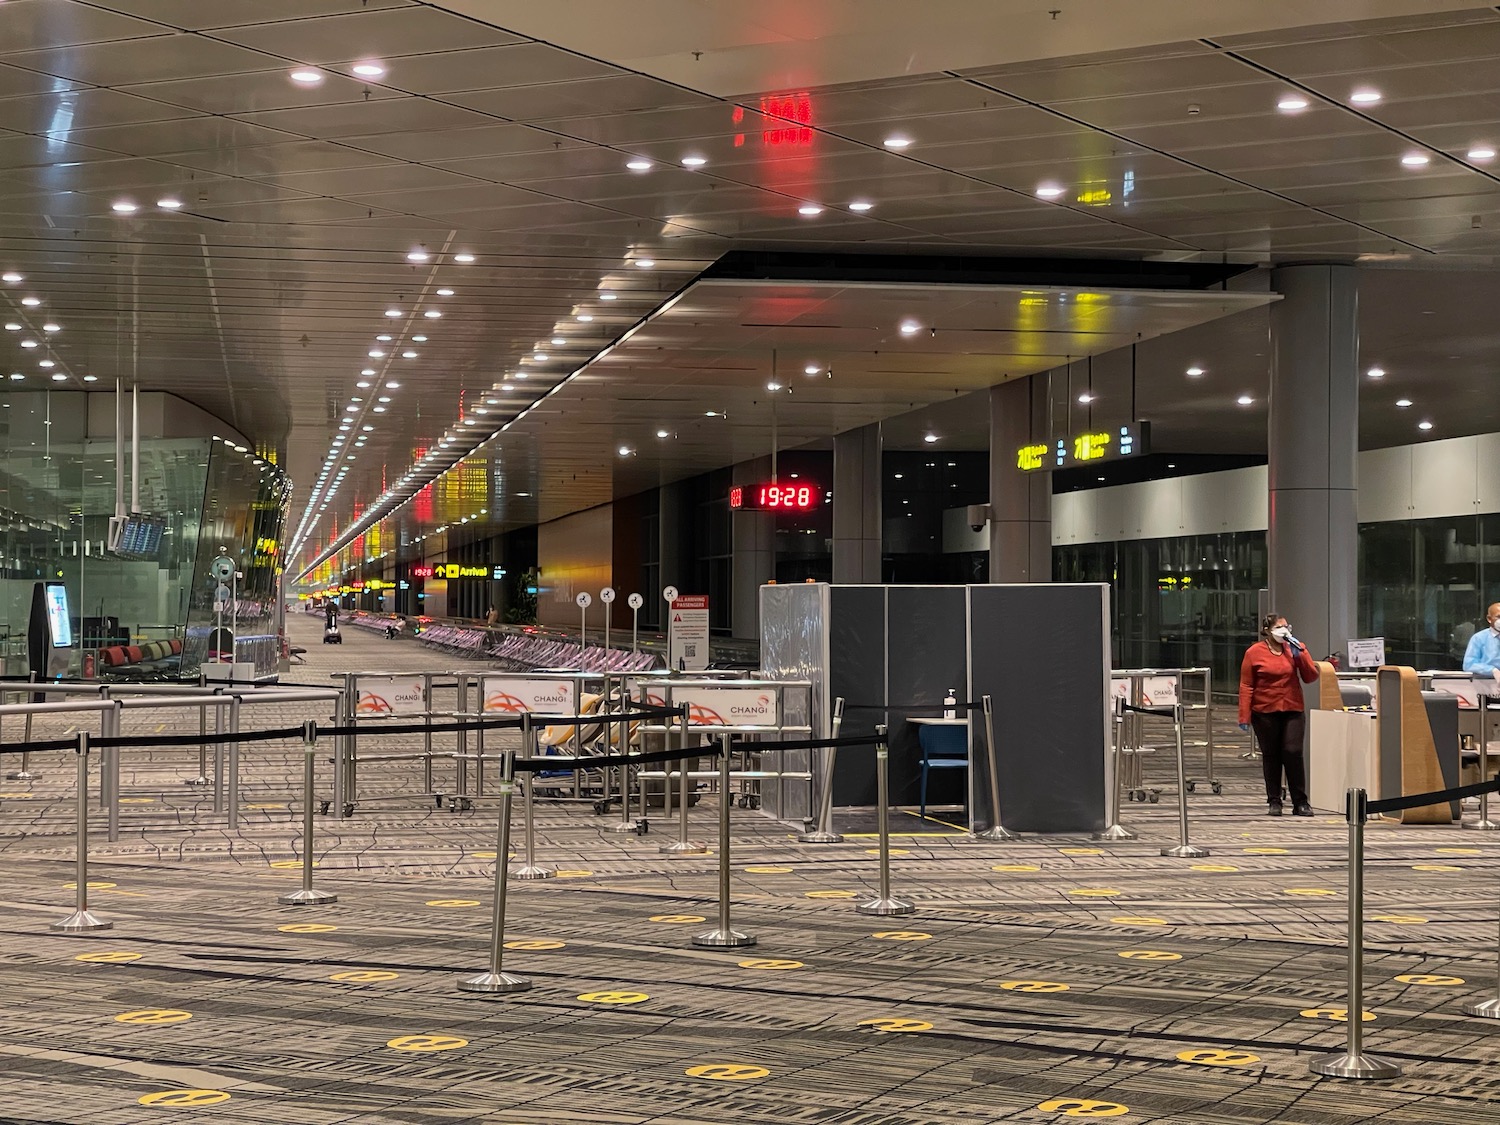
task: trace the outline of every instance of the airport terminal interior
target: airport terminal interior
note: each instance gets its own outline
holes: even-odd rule
[[[0,965],[0,1122],[610,1125],[947,1125],[1107,1118],[1178,1125],[1488,1125],[1500,1117],[1500,780],[1500,395],[1500,7],[1443,0],[925,0],[556,0],[0,0]]]

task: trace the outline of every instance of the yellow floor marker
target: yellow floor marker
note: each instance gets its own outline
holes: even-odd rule
[[[480,905],[479,900],[465,899],[440,899],[426,901],[425,906],[436,908],[463,908],[476,907]]]
[[[1254,847],[1246,847],[1242,849],[1244,854],[1257,855],[1279,855],[1290,854],[1289,849],[1279,847],[1261,846]]]
[[[29,792],[6,792],[0,794],[0,798],[7,799],[30,799],[35,795]]]
[[[1153,917],[1137,916],[1118,916],[1110,919],[1111,923],[1126,925],[1161,926],[1170,924],[1165,920]]]
[[[1331,896],[1337,892],[1324,888],[1285,888],[1284,893],[1290,895],[1308,897]]]
[[[665,924],[692,924],[706,921],[705,916],[690,914],[663,914],[649,917],[649,922]]]
[[[399,975],[395,972],[379,970],[354,970],[332,974],[329,979],[333,981],[344,983],[372,983],[383,982],[398,979]]]
[[[785,959],[756,958],[738,962],[739,968],[761,970],[792,970],[804,967],[804,963],[800,961]]]
[[[118,799],[118,803],[123,804],[136,804],[155,803],[155,798],[149,797],[122,797]]]
[[[301,869],[303,865],[303,861],[299,859],[283,859],[269,862],[270,867],[278,869]],[[311,865],[316,869],[320,864],[315,859]]]
[[[1103,849],[1096,848],[1076,847],[1064,847],[1058,849],[1060,854],[1074,856],[1087,856],[1104,855]]]
[[[767,1068],[744,1064],[717,1063],[696,1065],[688,1068],[683,1072],[690,1077],[719,1081],[744,1081],[760,1079],[768,1076],[770,1072]]]
[[[1464,979],[1456,976],[1436,974],[1402,974],[1393,978],[1398,982],[1409,985],[1442,987],[1447,986],[1459,986],[1465,983]]]
[[[1199,1049],[1179,1052],[1176,1056],[1178,1061],[1197,1065],[1231,1067],[1252,1065],[1261,1061],[1259,1056],[1245,1051],[1218,1049]]]
[[[1348,1022],[1349,1012],[1347,1008],[1339,1007],[1304,1009],[1300,1014],[1305,1018],[1331,1020],[1337,1022]],[[1369,1022],[1376,1019],[1376,1014],[1368,1010],[1364,1010],[1362,1014],[1362,1022]]]
[[[1417,925],[1427,924],[1429,919],[1422,916],[1410,914],[1381,914],[1369,916],[1369,920],[1379,922],[1394,924]]]
[[[89,880],[86,885],[89,890],[99,890],[115,888],[117,884],[113,882]],[[78,889],[76,881],[63,884],[64,889],[74,890]]]
[[[1010,873],[1020,873],[1037,872],[1041,870],[1040,866],[1028,864],[1009,864],[1005,865],[995,865],[991,867],[991,871]]]
[[[222,1103],[230,1099],[231,1095],[222,1091],[202,1089],[182,1089],[176,1090],[155,1092],[144,1095],[138,1099],[138,1104],[151,1107],[196,1108]]]
[[[1082,1118],[1098,1118],[1124,1116],[1130,1112],[1128,1107],[1122,1104],[1090,1099],[1068,1098],[1059,1098],[1040,1103],[1037,1107],[1039,1111],[1060,1113],[1063,1117]]]
[[[504,948],[509,950],[526,951],[550,951],[565,948],[565,943],[559,940],[547,939],[517,939],[504,943]]]
[[[1182,959],[1183,955],[1174,952],[1157,950],[1127,950],[1118,952],[1119,957],[1127,959],[1160,962],[1178,961]]]
[[[1122,890],[1111,888],[1075,888],[1065,891],[1067,895],[1082,897],[1111,897],[1121,895]]]
[[[612,1005],[631,1005],[643,1002],[649,999],[648,994],[630,991],[601,991],[582,994],[577,997],[581,1002]]]
[[[338,927],[330,924],[314,923],[294,923],[277,927],[279,932],[295,934],[305,934],[324,933],[336,931]]]
[[[139,953],[120,951],[98,951],[76,955],[75,960],[88,963],[118,964],[131,962],[141,959],[143,955]]]
[[[876,939],[903,942],[913,942],[930,940],[932,935],[924,932],[900,930],[896,931],[883,931],[874,933],[870,936]]]
[[[1432,873],[1450,873],[1462,871],[1462,867],[1454,865],[1430,864],[1417,864],[1412,866],[1412,870],[1421,872]]]
[[[275,803],[256,803],[246,805],[245,808],[251,810],[280,810],[288,808],[285,804]]]
[[[182,1010],[160,1009],[149,1009],[121,1013],[114,1017],[116,1022],[131,1024],[159,1025],[184,1022],[192,1018],[192,1013]]]
[[[1231,865],[1221,864],[1195,864],[1190,866],[1190,870],[1209,873],[1231,873],[1239,871],[1239,868]]]
[[[1440,847],[1436,849],[1437,854],[1475,856],[1483,854],[1481,849],[1469,847]]]
[[[397,1037],[387,1042],[386,1046],[391,1049],[410,1052],[427,1053],[445,1051],[460,1048],[468,1045],[468,1040],[453,1036],[424,1034]]]
[[[756,874],[777,874],[790,873],[794,870],[791,866],[771,865],[752,865],[744,868],[745,873]]]
[[[859,1026],[867,1026],[872,1027],[879,1031],[895,1033],[900,1032],[914,1032],[930,1030],[935,1026],[927,1021],[894,1017],[877,1017],[859,1021]]]
[[[906,855],[910,854],[910,849],[894,848],[890,848],[888,854],[893,856],[900,855]],[[864,849],[866,854],[875,855],[879,855],[881,851],[877,848],[868,848]]]
[[[1013,980],[1003,982],[998,986],[1003,990],[1027,993],[1055,993],[1067,991],[1071,988],[1066,983],[1034,980]]]
[[[856,897],[856,893],[852,891],[840,890],[815,890],[813,891],[805,892],[805,897],[813,899],[852,899]]]
[[[592,871],[579,869],[560,869],[555,871],[554,877],[558,879],[570,879],[591,877],[594,873]]]

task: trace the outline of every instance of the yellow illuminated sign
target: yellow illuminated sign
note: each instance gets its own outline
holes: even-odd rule
[[[1030,444],[1019,448],[1017,455],[1017,467],[1022,470],[1035,470],[1041,468],[1050,448],[1045,444]]]
[[[1101,431],[1077,435],[1073,440],[1074,460],[1081,462],[1093,461],[1105,458],[1109,454],[1112,436],[1109,432]]]
[[[438,569],[442,572],[440,576],[448,579],[467,578],[490,578],[492,573],[491,568],[486,566],[468,566],[457,564],[446,564]]]

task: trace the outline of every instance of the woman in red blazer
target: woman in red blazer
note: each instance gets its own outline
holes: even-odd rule
[[[1284,617],[1270,613],[1263,619],[1259,639],[1246,651],[1242,664],[1239,694],[1239,724],[1242,731],[1252,727],[1262,758],[1269,816],[1282,816],[1282,775],[1284,770],[1295,816],[1314,816],[1308,801],[1304,758],[1305,708],[1301,684],[1314,682],[1319,674],[1304,645],[1293,636]]]

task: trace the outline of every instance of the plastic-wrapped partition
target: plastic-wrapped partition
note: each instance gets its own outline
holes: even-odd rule
[[[830,589],[826,584],[768,585],[760,587],[761,673],[765,679],[811,681],[811,715],[805,719],[817,737],[827,737],[830,709],[828,692]],[[762,807],[778,819],[795,822],[815,815],[807,785],[776,786],[762,795]],[[809,770],[810,751],[785,752],[783,769],[788,772]]]

